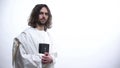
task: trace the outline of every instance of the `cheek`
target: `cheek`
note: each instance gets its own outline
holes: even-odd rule
[[[41,17],[43,16],[39,15],[39,19],[43,18]]]
[[[48,19],[48,16],[45,17]]]

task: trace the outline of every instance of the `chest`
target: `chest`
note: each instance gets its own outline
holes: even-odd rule
[[[33,34],[32,33],[32,38],[34,43],[36,44],[34,45],[40,45],[38,44],[43,43],[50,44],[50,38],[47,32],[37,32]]]

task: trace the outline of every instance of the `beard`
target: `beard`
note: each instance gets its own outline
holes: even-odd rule
[[[47,21],[44,17],[43,19],[40,20],[36,23],[41,26],[42,24],[42,26],[46,25]]]
[[[39,22],[36,23],[41,26],[41,25],[44,26],[46,25],[46,22],[44,22],[44,23],[39,21]]]

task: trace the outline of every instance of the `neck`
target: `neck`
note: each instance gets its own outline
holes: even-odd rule
[[[39,30],[44,30],[44,26],[40,25],[42,26],[39,25],[38,24],[36,28]]]

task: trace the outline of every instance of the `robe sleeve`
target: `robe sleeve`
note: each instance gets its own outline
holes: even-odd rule
[[[15,39],[13,44],[13,48],[12,53],[13,58],[12,65],[13,63],[13,68],[42,68],[41,59],[41,55],[39,54],[32,54],[28,53],[26,47],[24,46],[26,46],[24,42],[20,43],[22,42],[19,42],[18,38],[17,40]],[[25,41],[25,37],[24,36],[23,41]]]
[[[19,56],[17,57],[20,57],[22,61],[21,63],[22,63],[25,68],[39,68],[39,66],[41,66],[41,58],[39,54],[27,54],[24,48],[20,45],[18,51],[19,49],[18,54]],[[40,67],[40,68],[41,68],[42,67]]]
[[[56,63],[57,53],[56,48],[53,44],[52,46],[52,50],[51,55],[53,59],[53,63]]]

